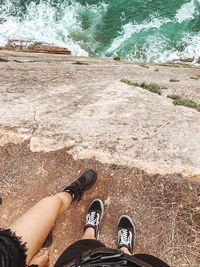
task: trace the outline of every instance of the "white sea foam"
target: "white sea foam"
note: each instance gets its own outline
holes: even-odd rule
[[[168,40],[163,36],[150,36],[147,38],[143,48],[143,52],[145,55],[145,61],[150,62],[160,62],[158,63],[169,62],[177,59],[193,58],[193,64],[197,64],[196,63],[199,58],[200,54],[200,34],[193,35],[191,34],[186,34],[180,42],[185,44],[185,48],[182,52],[174,48],[169,48],[169,40]],[[144,58],[142,54],[140,58],[138,58],[137,50],[138,51],[137,47],[132,46],[134,47],[133,48],[127,55],[127,59],[134,61],[144,61]]]
[[[94,37],[97,24],[102,20],[102,16],[106,13],[107,8],[107,4],[101,3],[98,5],[82,5],[78,2],[74,1],[64,1],[60,6],[58,12],[58,7],[53,7],[50,3],[50,1],[45,2],[41,1],[36,5],[34,1],[28,5],[26,12],[21,20],[16,16],[11,16],[10,11],[14,4],[12,0],[7,0],[4,6],[0,6],[0,17],[5,17],[7,21],[0,25],[0,45],[5,45],[9,39],[30,40],[41,41],[43,42],[52,43],[59,46],[66,47],[71,50],[73,55],[88,56],[88,51],[93,53],[99,44],[95,41]],[[84,29],[80,17],[81,19],[82,14],[89,14],[92,21],[88,28]],[[62,14],[58,14],[60,10]]]
[[[141,31],[143,31],[147,30],[151,28],[159,28],[164,24],[169,22],[171,20],[167,19],[163,19],[154,18],[153,17],[151,21],[145,21],[141,24],[137,24],[129,23],[123,26],[123,28],[121,32],[118,37],[115,38],[112,43],[108,50],[105,52],[110,53],[115,51],[116,53],[117,51],[117,49],[126,41],[131,38],[132,35]]]
[[[196,1],[192,0],[190,2],[183,4],[179,10],[178,10],[176,14],[175,19],[176,20],[180,23],[182,23],[184,21],[190,20],[194,18],[195,8],[195,2]]]
[[[171,46],[171,40],[164,36],[161,31],[157,31],[157,33],[153,35],[147,35],[144,43],[142,47],[138,43],[133,41],[132,49],[129,50],[126,55],[126,59],[137,61],[160,62],[164,62],[171,61],[175,59],[186,58],[194,58],[194,63],[197,61],[200,55],[200,34],[186,34],[177,42],[177,46],[184,44],[185,49],[181,51]],[[145,21],[141,24],[137,24],[129,23],[123,26],[122,30],[119,34],[113,41],[110,47],[106,51],[106,53],[110,53],[117,54],[122,51],[122,48],[126,46],[127,42],[129,46],[133,38],[134,34],[151,29],[155,28],[160,29],[164,25],[168,23],[173,23],[177,21],[180,23],[186,20],[192,19],[195,11],[195,4],[193,0],[188,3],[184,4],[178,11],[174,20],[172,20],[165,18],[160,19],[158,18],[154,18],[150,21]]]
[[[0,45],[5,45],[9,39],[41,41],[50,43],[70,49],[74,55],[81,55],[86,56],[91,55],[104,57],[105,55],[109,56],[120,52],[124,53],[124,58],[132,60],[163,62],[179,58],[194,57],[196,60],[200,55],[200,33],[196,33],[184,34],[179,41],[174,39],[177,45],[173,47],[173,39],[173,35],[173,24],[178,25],[185,21],[190,20],[199,15],[198,8],[195,8],[200,0],[188,0],[189,2],[182,5],[173,19],[162,18],[158,17],[153,17],[140,23],[126,22],[125,13],[122,12],[119,18],[124,25],[116,38],[115,38],[105,45],[104,40],[104,33],[100,30],[105,28],[104,14],[107,19],[107,8],[109,5],[102,2],[94,5],[85,4],[83,5],[79,2],[69,0],[63,1],[59,8],[51,5],[50,1],[41,1],[37,5],[33,2],[28,6],[25,14],[23,14],[23,19],[18,16],[12,16],[10,11],[13,7],[15,1],[11,0],[5,0],[6,5],[0,5],[0,18],[5,18],[7,21],[0,25]],[[145,37],[143,44],[137,38],[138,36]],[[171,29],[172,35],[165,34],[169,29],[169,34]],[[177,50],[180,41],[181,51]],[[83,24],[87,21],[86,25]]]
[[[137,44],[133,44],[133,48],[132,49],[127,55],[127,59],[134,61],[138,61],[155,62],[165,62],[173,59],[177,56],[176,51],[168,50],[166,48],[168,44],[168,41],[164,36],[160,35],[153,35],[155,36],[150,36],[146,38],[145,42],[143,45],[142,49],[140,48],[142,50],[141,55],[140,57],[138,54],[138,49]]]
[[[197,61],[200,56],[200,33],[198,33],[194,35],[190,34],[188,34],[184,36],[183,41],[184,41],[188,44],[181,56],[183,58],[194,58],[194,64]]]
[[[37,6],[33,1],[28,7],[26,13],[22,21],[17,17],[9,16],[5,9],[2,15],[6,18],[6,22],[0,25],[0,45],[5,45],[9,39],[35,40],[54,44],[59,46],[66,47],[71,50],[74,55],[81,55],[86,56],[89,54],[81,48],[78,42],[74,41],[70,36],[72,30],[79,32],[81,32],[81,26],[77,16],[76,10],[81,8],[80,4],[76,3],[71,6],[66,6],[64,12],[65,14],[60,21],[56,21],[56,8],[51,6],[47,3],[41,2]],[[9,0],[6,4],[11,5]]]
[[[177,57],[177,50],[173,49],[167,49],[168,43],[168,41],[164,36],[161,35],[157,36],[149,36],[146,41],[147,41],[146,62],[165,62],[170,61]]]

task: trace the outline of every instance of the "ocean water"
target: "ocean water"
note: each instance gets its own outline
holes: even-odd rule
[[[200,0],[92,0],[0,0],[0,35],[0,45],[5,45],[9,39],[32,40],[42,41],[69,48],[74,55],[79,55],[99,57],[111,57],[118,55],[124,59],[138,61],[142,61],[163,62],[179,58],[194,58],[194,63],[200,55]]]

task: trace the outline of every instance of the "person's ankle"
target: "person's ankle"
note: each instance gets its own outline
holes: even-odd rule
[[[95,231],[93,227],[88,227],[85,231],[83,236],[82,239],[96,239],[95,236]]]
[[[84,192],[92,187],[96,181],[97,177],[97,173],[93,170],[92,169],[85,172],[77,179],[64,189],[63,191],[70,194],[72,198],[72,201],[77,200],[81,200],[81,199],[83,192]]]
[[[132,255],[129,250],[129,249],[125,247],[121,247],[120,250],[122,250],[125,254]]]
[[[69,191],[64,191],[60,193],[64,194],[63,193],[66,195],[67,193],[67,196],[71,198],[71,201],[73,201],[73,193]]]

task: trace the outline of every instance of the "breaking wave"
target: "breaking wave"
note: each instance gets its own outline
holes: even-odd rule
[[[56,0],[0,0],[0,45],[5,45],[10,39],[40,41],[50,43],[70,49],[74,55],[102,57],[111,57],[118,55],[124,59],[139,61],[144,61],[163,62],[180,58],[194,58],[194,62],[200,55],[200,0],[181,0],[177,1],[173,0],[166,1],[160,0],[131,0],[76,0],[72,1]]]

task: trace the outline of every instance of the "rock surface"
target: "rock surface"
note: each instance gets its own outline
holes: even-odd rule
[[[59,54],[65,54],[69,55],[72,53],[67,48],[59,47],[55,46],[55,45],[42,42],[25,41],[21,40],[9,40],[7,45],[5,46],[0,46],[0,50],[8,50],[22,52],[31,52],[40,53]],[[1,20],[0,22],[1,24]]]
[[[71,152],[75,158],[87,158],[94,157],[102,162],[122,164],[139,167],[153,173],[155,169],[163,173],[178,171],[183,173],[183,169],[189,169],[193,172],[200,173],[200,113],[194,109],[173,105],[172,100],[167,98],[167,95],[176,94],[200,103],[200,88],[199,79],[192,81],[191,76],[200,76],[200,69],[193,67],[172,67],[149,65],[149,70],[136,63],[122,61],[118,62],[109,59],[79,58],[66,56],[44,55],[4,52],[0,52],[0,59],[9,60],[9,62],[1,62],[0,78],[1,88],[0,111],[0,121],[2,133],[0,141],[2,145],[6,142],[19,138],[30,138],[30,147],[32,151],[49,151],[59,149],[68,146],[73,146]],[[138,87],[130,86],[121,82],[121,78],[127,78],[133,81],[149,83],[153,82],[168,88],[162,90],[162,95],[160,96]],[[88,65],[73,64],[78,61],[87,61]],[[170,79],[181,80],[177,83],[171,83]],[[159,71],[154,72],[158,67]]]
[[[60,191],[85,170],[90,168],[97,169],[98,179],[93,189],[84,194],[82,201],[73,204],[69,211],[58,219],[53,230],[53,243],[51,247],[50,267],[52,267],[59,255],[66,246],[81,238],[87,206],[95,198],[101,198],[105,205],[105,214],[102,222],[101,241],[112,248],[116,247],[117,237],[116,226],[119,216],[123,213],[129,214],[135,221],[137,230],[136,253],[143,252],[159,256],[171,266],[187,266],[194,267],[199,266],[200,221],[198,212],[200,188],[199,184],[200,162],[200,113],[194,109],[173,105],[167,94],[176,94],[200,102],[200,89],[199,80],[190,78],[200,76],[200,68],[181,65],[177,68],[173,65],[163,66],[148,63],[149,69],[145,68],[139,63],[106,59],[87,58],[70,56],[0,51],[0,195],[3,200],[0,210],[1,226],[5,227],[41,198]],[[120,81],[124,77],[136,82],[157,83],[163,87],[161,96],[138,87],[130,86]],[[171,84],[170,79],[181,80]]]

